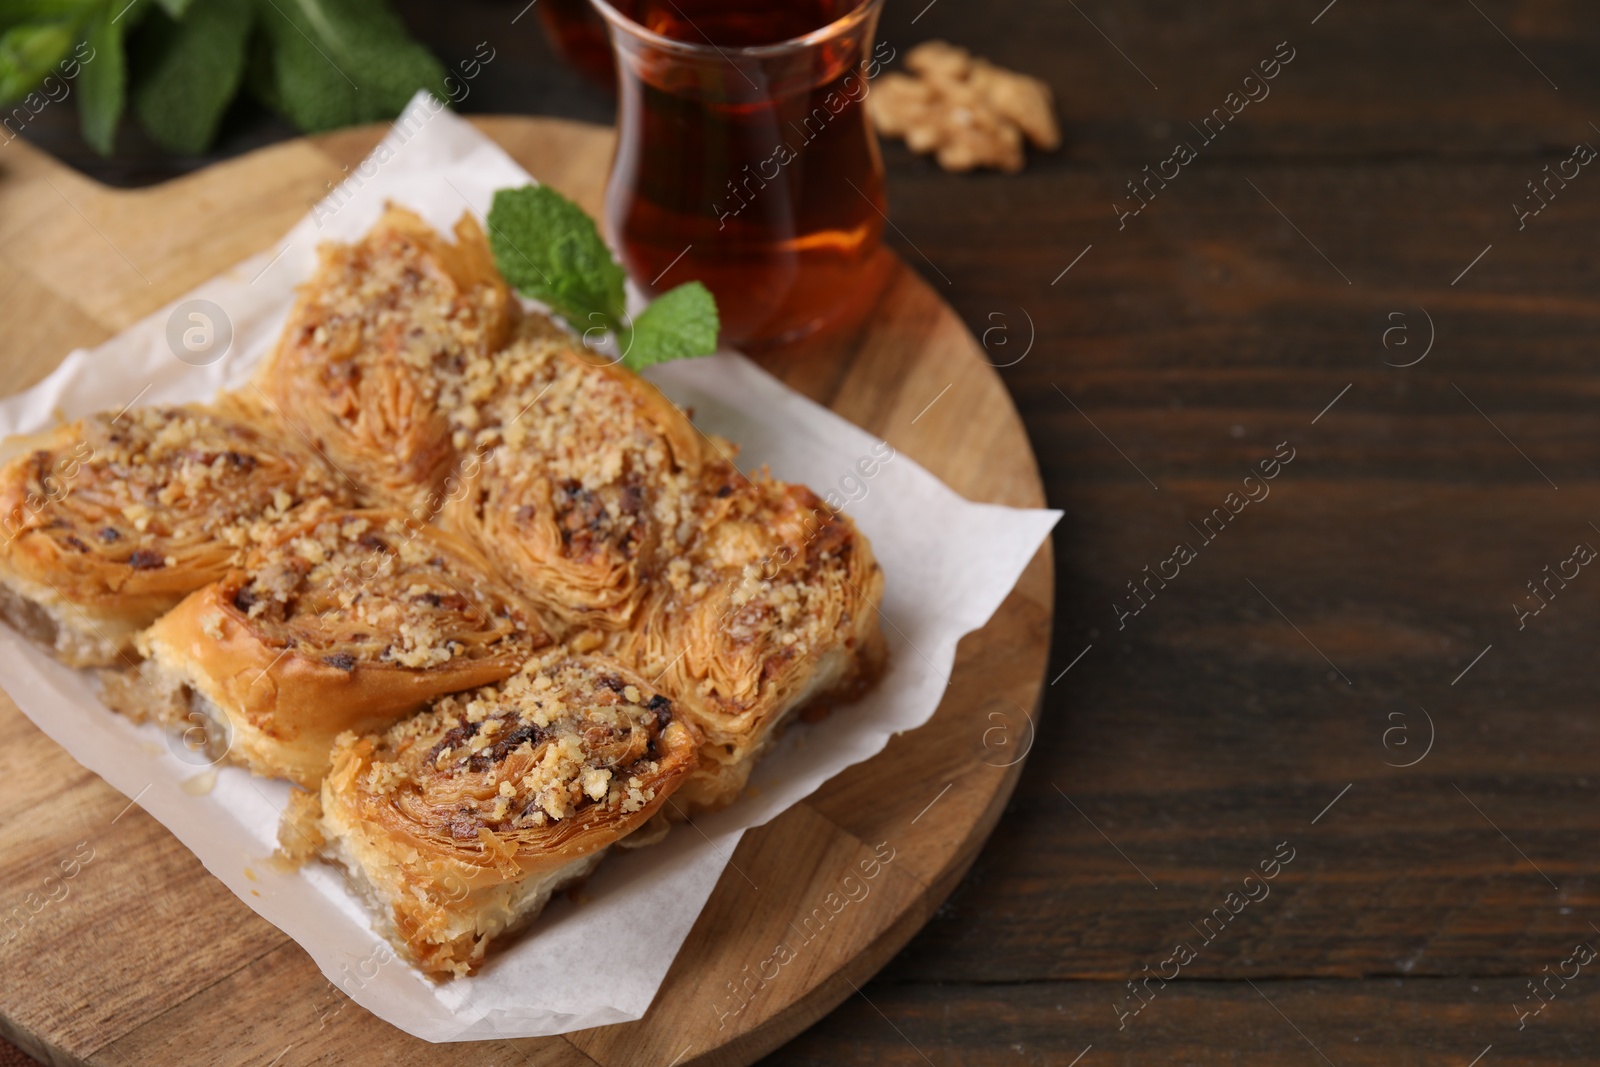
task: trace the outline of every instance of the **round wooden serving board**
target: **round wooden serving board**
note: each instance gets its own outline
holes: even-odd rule
[[[359,1009],[321,975],[305,951],[239,901],[156,821],[74,761],[0,695],[0,911],[27,916],[21,932],[0,934],[0,1033],[41,1059],[60,1064],[309,1063],[632,1065],[748,1064],[813,1023],[869,979],[925,922],[966,872],[1013,790],[1028,745],[1047,658],[1052,596],[1051,556],[1046,543],[988,626],[961,642],[951,686],[934,718],[744,838],[730,867],[699,917],[648,1013],[639,1021],[550,1038],[435,1046],[411,1037]],[[275,242],[384,132],[372,127],[267,148],[151,190],[115,191],[96,185],[18,140],[0,154],[0,394],[21,390],[45,375],[71,348],[96,344],[187,290]],[[761,358],[767,370],[908,454],[970,499],[1034,507],[1044,500],[1029,441],[1001,381],[955,313],[914,273],[896,261],[867,322]],[[532,172],[598,214],[613,139],[607,129],[539,118],[491,118],[476,123]],[[840,881],[880,846],[894,858],[786,964],[735,999],[730,986],[756,974],[796,924],[840,889]],[[91,852],[71,879],[59,880],[60,864]]]

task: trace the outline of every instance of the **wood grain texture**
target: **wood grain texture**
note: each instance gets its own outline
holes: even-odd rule
[[[831,1016],[828,1031],[807,1033],[784,1050],[782,1061],[806,1067],[828,1067],[839,1062],[835,1049],[848,1046],[851,1061],[897,1067],[982,1067],[1003,1062],[1035,1067],[1062,1065],[1117,1067],[1224,1062],[1245,1067],[1466,1067],[1492,1047],[1476,1066],[1542,1067],[1593,1062],[1595,994],[1590,990],[1555,1000],[1520,1033],[1508,1005],[1519,995],[1521,983],[1494,979],[1416,980],[1377,978],[1361,982],[1331,980],[1180,983],[1153,997],[1144,1012],[1120,1031],[1109,1005],[1117,999],[1121,984],[1093,982],[1008,986],[949,984],[925,987],[881,981],[871,987],[872,1004],[857,997]],[[1484,1038],[1487,1021],[1511,1023]],[[900,1033],[884,1025],[884,1017],[893,1018]]]
[[[63,1063],[236,1063],[376,1060],[399,1063],[744,1064],[760,1057],[827,1012],[901,948],[956,885],[1000,815],[1022,764],[993,758],[990,713],[1000,707],[1021,730],[1037,700],[1049,635],[1051,567],[1046,547],[989,626],[963,641],[950,689],[934,719],[744,839],[677,958],[651,1011],[639,1022],[554,1038],[435,1048],[408,1037],[350,1003],[285,936],[247,910],[160,826],[66,756],[0,698],[0,727],[12,741],[0,753],[0,899],[22,905],[17,925],[0,944],[0,963],[16,975],[0,1002],[0,1030],[35,1055]],[[272,242],[344,166],[363,157],[383,131],[371,128],[277,146],[149,190],[110,192],[26,148],[15,152],[0,183],[0,302],[43,311],[0,347],[0,363],[16,388],[35,382],[71,346],[101,339],[195,284]],[[1003,386],[960,321],[915,274],[894,263],[873,319],[788,350],[770,364],[781,377],[876,433],[973,498],[1037,507],[1043,500],[1031,451]],[[596,211],[612,143],[604,128],[555,121],[488,119],[479,124],[540,177]],[[935,394],[902,388],[914,370],[950,384],[962,397],[959,420],[983,428],[981,440],[953,436],[943,411],[918,419]],[[791,944],[795,959],[770,963],[779,944]],[[938,801],[938,814],[917,826],[922,809]]]

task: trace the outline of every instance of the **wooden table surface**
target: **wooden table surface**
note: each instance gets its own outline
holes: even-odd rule
[[[1032,754],[1011,808],[962,887],[906,950],[844,1006],[770,1058],[770,1064],[1441,1064],[1576,1064],[1600,1061],[1600,963],[1577,963],[1600,945],[1599,806],[1598,575],[1583,564],[1600,542],[1600,381],[1597,377],[1600,175],[1572,161],[1578,144],[1600,145],[1600,10],[1577,0],[1436,0],[1427,4],[1003,0],[983,5],[893,0],[881,32],[898,49],[941,36],[1052,82],[1068,143],[1018,176],[949,176],[889,145],[893,243],[986,340],[1030,428],[1053,505],[1067,512],[1056,539],[1059,603],[1052,669]],[[609,105],[550,62],[530,18],[510,25],[524,2],[411,3],[400,9],[446,61],[488,39],[498,51],[464,108],[605,119]],[[31,136],[102,177],[141,181],[205,161],[158,161],[135,140],[111,163],[87,162],[64,119]],[[1262,60],[1293,57],[1210,142],[1189,125],[1262,86],[1244,80]],[[1197,152],[1137,214],[1127,183],[1157,169],[1182,139]],[[224,151],[288,133],[273,121],[240,109]]]

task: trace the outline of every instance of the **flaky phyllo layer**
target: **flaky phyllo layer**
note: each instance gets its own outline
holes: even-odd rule
[[[545,643],[542,629],[515,593],[494,575],[470,545],[434,527],[415,526],[391,511],[370,509],[325,513],[280,529],[223,588],[230,605],[279,648],[315,649],[326,663],[347,670],[363,662],[426,670],[459,661],[509,657],[519,666],[532,640]]]
[[[448,240],[407,210],[391,208],[359,242],[323,246],[318,269],[300,289],[279,342],[250,385],[211,404],[110,411],[13,444],[0,474],[0,614],[72,666],[101,666],[109,704],[205,737],[195,760],[228,760],[302,786],[283,826],[286,852],[339,864],[372,905],[377,926],[421,969],[438,977],[471,973],[495,936],[531,919],[555,891],[586,876],[613,843],[632,847],[658,840],[672,820],[734,800],[761,754],[798,708],[844,702],[877,677],[884,657],[878,615],[884,579],[864,535],[804,487],[736,470],[733,443],[707,436],[647,381],[593,352],[554,320],[521,307],[499,274],[481,228],[465,216]]]
[[[751,480],[736,472],[710,497],[712,504],[691,550],[672,562],[636,626],[615,645],[617,654],[674,694],[705,735],[701,772],[686,786],[686,800],[698,807],[719,807],[737,797],[758,757],[788,715],[811,700],[847,698],[877,677],[885,655],[877,611],[884,581],[869,544],[847,517],[830,511],[810,490],[759,476]]]
[[[284,439],[270,416],[246,401],[225,400],[215,405],[139,408],[90,416],[33,439],[8,442],[25,449],[0,470],[0,572],[9,621],[49,644],[71,666],[103,666],[127,661],[134,634],[190,592],[222,576],[253,542],[309,503],[342,503],[351,499],[354,487],[300,443]]]
[[[446,412],[456,406],[453,383],[466,367],[502,347],[519,314],[517,303],[496,270],[481,228],[469,215],[461,218],[452,244],[410,211],[392,207],[363,239],[351,245],[325,244],[316,273],[304,284],[276,350],[257,373],[256,387],[284,419],[316,442],[336,466],[352,475],[380,502],[421,511],[426,519],[455,460]]]
[[[335,746],[332,772],[321,787],[321,817],[303,820],[307,835],[336,843],[333,852],[384,908],[388,924],[420,966],[439,973],[464,973],[479,961],[488,937],[537,913],[551,892],[587,860],[650,820],[697,763],[698,733],[677,715],[672,702],[624,667],[605,660],[557,652],[532,660],[503,683],[436,701],[427,711],[372,737],[343,736]]]
[[[185,599],[141,636],[139,646],[149,660],[139,671],[147,686],[109,689],[123,706],[156,695],[159,717],[203,699],[203,714],[223,717],[233,741],[227,754],[260,773],[314,787],[327,769],[331,742],[344,730],[381,730],[433,697],[500,680],[517,671],[531,652],[552,641],[530,607],[492,572],[470,545],[434,527],[413,525],[394,512],[375,509],[337,511],[321,508],[277,528],[236,569]]]
[[[445,515],[446,523],[475,537],[501,568],[522,578],[526,594],[573,627],[615,631],[628,627],[653,578],[685,549],[699,525],[705,470],[726,465],[701,433],[648,382],[550,335],[547,327],[529,326],[514,343],[491,359],[464,392],[475,399],[454,413],[463,443],[471,441],[474,475]]]

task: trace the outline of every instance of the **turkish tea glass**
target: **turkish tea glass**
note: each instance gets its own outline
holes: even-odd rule
[[[539,0],[536,6],[539,21],[548,41],[559,56],[591,82],[609,91],[615,86],[615,70],[607,25],[587,0]]]
[[[618,72],[618,141],[606,195],[606,222],[632,278],[650,294],[697,278],[718,298],[723,343],[757,350],[792,341],[846,316],[877,290],[873,278],[884,257],[876,257],[886,219],[882,161],[863,101],[883,59],[873,53],[873,39],[883,0],[793,0],[780,4],[735,0],[590,0],[609,26]]]

